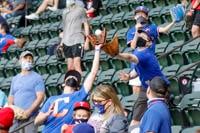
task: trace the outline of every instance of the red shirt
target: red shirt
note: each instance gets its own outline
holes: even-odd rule
[[[65,133],[72,133],[72,130],[75,125],[68,125],[67,129],[63,132]]]
[[[200,4],[194,9],[199,10],[200,10]],[[198,0],[192,0],[192,5],[193,7],[194,3]]]

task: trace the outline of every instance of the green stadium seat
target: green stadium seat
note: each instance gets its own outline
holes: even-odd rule
[[[128,0],[128,4],[131,11],[133,10],[137,7],[141,5],[141,2],[137,0]]]
[[[103,71],[101,72],[99,76],[98,75],[97,84],[98,84],[102,82],[106,83],[104,82],[109,83],[110,83],[113,76],[115,72],[115,69],[108,69],[110,70]]]
[[[162,42],[164,43],[157,44],[156,47],[155,51],[156,55],[159,55],[165,53],[165,51],[168,45],[168,42]]]
[[[165,23],[168,22],[168,23],[172,22],[172,19],[170,13],[170,9],[176,5],[172,4],[168,6],[163,6],[163,10],[162,8],[160,15],[161,15],[161,17]]]
[[[105,27],[107,30],[111,30],[113,28],[110,23],[113,16],[113,14],[111,13],[107,15],[102,17],[101,22],[100,20],[101,27]]]
[[[91,51],[87,52],[84,54],[83,61],[84,66],[88,72],[91,70],[93,57],[94,57],[94,51]]]
[[[181,1],[177,0],[166,0],[166,1],[169,5],[173,4],[177,4]]]
[[[95,31],[96,29],[100,29],[100,22],[102,18],[101,14],[100,16],[98,16],[94,18],[91,19],[90,23],[92,27],[92,30]]]
[[[128,96],[128,95],[132,94],[132,88],[129,84],[128,86],[128,82],[119,81],[113,84],[115,85],[115,86],[117,90],[116,90],[118,94],[120,94],[124,96]]]
[[[61,90],[63,90],[64,84],[64,80],[65,74],[66,73],[62,74],[57,83],[57,87]]]
[[[181,125],[176,125],[178,126],[173,126],[171,127],[172,131],[172,133],[180,133],[182,128]]]
[[[38,34],[40,30],[42,25],[36,25],[38,26],[33,26],[30,32],[30,38],[31,42],[33,40],[39,40],[40,39],[39,34]]]
[[[110,69],[112,69],[112,66],[110,62],[108,61],[109,59],[108,55],[103,51],[101,51],[100,60],[100,65],[101,63],[100,68],[103,72],[104,71]]]
[[[178,73],[182,72],[182,73],[180,74],[182,75],[186,75],[190,77],[192,76],[196,67],[197,66],[194,66],[188,70],[183,72],[181,71],[183,71],[184,70],[189,67],[193,65],[193,63],[190,64],[181,66],[177,73]]]
[[[170,54],[169,53],[169,57],[171,62],[170,63],[171,65],[175,64],[184,65],[185,64],[185,60],[183,56],[183,53],[181,52],[174,52]]]
[[[30,26],[25,27],[21,32],[21,36],[25,37],[28,42],[30,40],[30,36],[29,35],[32,28],[31,24]]]
[[[135,25],[136,22],[133,20],[133,16],[134,16],[133,12],[129,12],[127,13],[126,13],[123,19],[123,22],[126,27],[133,27],[131,26]]]
[[[128,4],[128,0],[119,0],[118,4],[118,8],[120,12],[129,12],[130,10]]]
[[[59,69],[58,65],[58,61],[55,55],[52,56],[51,55],[49,59],[48,57],[47,64],[47,69],[50,74],[55,74],[61,72]]]
[[[155,7],[155,3],[154,5],[155,1],[156,0],[143,0],[141,4],[151,9]]]
[[[67,66],[66,62],[61,62],[58,64],[59,70],[63,73],[65,73],[67,70]]]
[[[111,20],[112,24],[115,29],[120,29],[124,27],[123,20],[123,18],[125,14],[125,12],[121,12],[119,13],[114,15]]]
[[[189,125],[195,126],[199,126],[200,124],[200,116],[199,118],[200,114],[200,107],[191,107],[187,109],[187,111],[191,121],[191,124]]]
[[[170,65],[169,57],[167,56],[163,56],[161,57],[157,56],[159,57],[158,60],[160,65],[164,67],[166,67]]]
[[[15,57],[18,57],[19,55],[19,50],[20,48],[16,46],[16,44],[15,44],[13,45],[12,45],[8,48],[7,52],[7,56],[8,54],[10,59],[11,59]]]
[[[13,77],[8,77],[6,78],[1,82],[0,87],[3,92],[6,92],[4,93],[8,96],[10,89],[11,82]]]
[[[167,5],[166,0],[156,0],[154,3],[156,7],[165,7]]]
[[[175,41],[177,42],[169,43],[169,44],[166,50],[166,52],[168,52],[183,44],[185,42],[183,41]],[[181,52],[181,46],[179,49],[178,47],[175,51],[179,52],[180,50]]]
[[[41,74],[45,74],[49,72],[48,71],[46,67],[47,62],[50,56],[48,55],[46,55],[42,57],[39,57],[35,64],[35,68],[37,72]]]
[[[184,40],[182,41],[186,40],[186,35],[185,30],[186,32],[185,23],[183,20],[182,22],[180,22],[174,25],[169,32],[170,32],[170,35],[173,41],[175,42],[180,40]]]
[[[50,16],[51,13],[51,11],[48,10],[44,12],[40,16],[39,22],[40,24],[47,24],[47,23],[50,23],[50,21],[49,21],[49,17],[52,17],[53,18],[53,16]],[[54,14],[55,14],[55,13]],[[54,15],[55,16],[55,15]]]
[[[43,74],[42,77],[44,82],[44,84],[50,75],[48,74]]]
[[[170,81],[170,85],[169,89],[170,95],[171,93],[174,97],[175,99],[176,97],[176,96],[180,96],[179,84],[178,81],[177,77],[175,77],[167,79]],[[178,98],[179,97],[177,97],[177,98]]]
[[[149,15],[149,19],[151,23],[156,23],[154,24],[161,25],[163,22],[161,18],[160,20],[160,13],[162,9],[162,7],[156,7],[158,8],[154,8],[150,10]]]
[[[167,67],[164,67],[162,71],[163,71],[163,72],[167,77],[174,76],[178,71],[180,67],[180,65],[179,64],[175,64]]]
[[[46,39],[40,40],[37,45],[36,48],[36,52],[38,56],[43,56],[47,54],[47,51],[46,46],[49,40],[47,37]]]
[[[103,5],[99,10],[100,14],[103,16],[108,14],[107,7],[107,3],[108,5],[109,0],[104,0],[103,2],[102,0],[102,5]]]
[[[118,5],[118,1],[120,0],[111,0],[113,1],[109,1],[107,7],[108,12],[111,13],[115,14],[118,13],[118,7],[117,9]]]
[[[56,23],[51,23],[51,25],[49,29],[48,28],[48,33],[50,37],[50,38],[54,38],[58,36],[59,36],[59,27],[62,22],[54,22]]]
[[[26,47],[24,48],[30,51],[35,55],[37,55],[36,50],[36,45],[38,44],[39,40],[34,40],[30,42],[28,42],[26,43],[24,47]]]
[[[58,74],[51,75],[49,76],[45,83],[47,90],[47,94],[48,98],[50,96],[58,95],[62,93],[57,86],[58,84],[57,85],[59,78],[60,78],[62,74],[60,73],[56,73]]]
[[[130,29],[128,28],[124,28],[117,31],[117,33],[120,47],[121,46],[122,47],[126,46],[126,37],[127,31]]]
[[[0,77],[6,77],[6,76],[4,72],[4,68],[8,61],[8,60],[4,58],[0,58]]]
[[[107,41],[112,40],[112,39],[117,31],[116,29],[111,29],[113,30],[109,30],[107,33],[107,40],[106,38]]]
[[[132,120],[133,107],[138,97],[138,95],[132,94],[131,95],[123,97],[121,101],[122,105],[124,106],[124,108],[128,114],[126,115],[128,115],[127,118],[129,122]]]
[[[200,59],[200,55],[198,51],[196,50],[194,51],[188,51],[184,53],[185,56],[187,60],[187,64],[193,63],[199,61]]]
[[[49,32],[48,34],[50,27],[51,29],[51,23],[47,23],[47,24],[41,26],[40,30],[39,31],[39,35],[40,39],[50,38]]]
[[[186,117],[184,113],[185,112],[181,112],[183,111],[178,107],[171,107],[170,110],[171,117],[172,121],[172,125],[187,125],[188,123],[186,121]]]
[[[14,67],[18,61],[18,59],[17,58],[13,58],[13,59],[8,61],[4,67],[4,73],[6,77],[10,77],[15,75],[16,74],[14,68]]]
[[[58,9],[58,10],[54,12],[50,12],[49,16],[48,17],[49,22],[53,23],[52,22],[54,23],[55,22],[57,22],[62,20],[62,17],[64,9]]]

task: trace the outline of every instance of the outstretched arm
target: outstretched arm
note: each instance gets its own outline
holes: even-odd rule
[[[133,62],[137,64],[139,62],[138,58],[134,55],[127,53],[120,53],[115,57],[121,60],[125,60],[131,62]]]
[[[164,27],[159,27],[159,33],[165,33],[166,34],[172,27],[175,23],[175,21],[172,22],[166,26]]]
[[[95,51],[93,63],[91,70],[91,71],[86,78],[83,85],[85,89],[86,92],[89,92],[91,90],[92,86],[93,83],[96,77],[99,67],[99,63],[100,59],[99,60],[100,56],[101,44],[99,45],[95,45]]]

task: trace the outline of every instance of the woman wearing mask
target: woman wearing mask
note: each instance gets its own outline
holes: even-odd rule
[[[98,85],[95,90],[92,92],[91,97],[93,103],[96,110],[97,108],[98,112],[98,113],[95,114],[95,113],[91,116],[88,122],[90,124],[95,128],[95,132],[98,133],[123,133],[127,132],[128,128],[128,124],[127,119],[124,114],[124,111],[120,102],[115,91],[112,86],[108,85]]]

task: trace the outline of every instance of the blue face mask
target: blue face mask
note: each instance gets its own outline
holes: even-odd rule
[[[75,123],[75,124],[84,123],[85,121],[85,123],[89,120],[87,119],[74,119]]]
[[[94,105],[98,110],[99,115],[100,114],[104,114],[105,112],[105,106],[100,104],[94,104]]]

